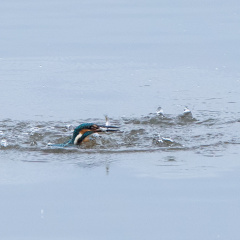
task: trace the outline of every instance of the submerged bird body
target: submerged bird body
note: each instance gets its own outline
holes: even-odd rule
[[[75,145],[79,145],[83,142],[89,141],[89,139],[88,137],[92,134],[97,132],[101,132],[100,127],[98,125],[91,123],[85,123],[80,125],[74,129],[73,135],[71,143]]]
[[[62,144],[56,144],[51,146],[55,146],[64,147],[70,144],[76,145],[80,145],[83,142],[89,141],[89,136],[92,134],[102,132],[113,132],[118,131],[116,126],[112,126],[100,125],[92,123],[83,123],[74,129],[72,139]]]

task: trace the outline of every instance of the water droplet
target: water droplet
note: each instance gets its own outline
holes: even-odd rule
[[[173,144],[174,142],[171,138],[161,137],[159,134],[159,140],[158,138],[157,143],[161,145],[162,146],[169,146]]]
[[[158,107],[156,111],[157,115],[162,116],[163,116],[163,109],[160,107]]]
[[[183,113],[184,114],[179,115],[179,119],[186,120],[193,120],[193,116],[191,110],[187,107],[185,107]]]
[[[67,129],[72,131],[74,128],[72,125],[66,125]]]
[[[6,139],[2,139],[0,144],[1,144],[2,147],[7,147],[8,145],[7,140]]]
[[[191,113],[190,109],[186,106],[184,109],[183,115],[184,113],[184,115],[187,114]]]
[[[174,141],[170,138],[166,138],[162,137],[162,141],[168,143],[173,143]]]
[[[106,125],[107,126],[109,126],[109,120],[107,115],[105,115]]]

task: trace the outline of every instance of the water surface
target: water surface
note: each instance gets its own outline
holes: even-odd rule
[[[235,0],[214,2],[181,0],[177,2],[161,1],[64,1],[27,1],[6,1],[0,5],[0,76],[0,191],[1,195],[0,208],[1,215],[0,237],[7,240],[32,239],[165,239],[170,240],[207,239],[239,239],[240,193],[239,184],[239,126],[240,122],[239,99],[240,74],[239,69],[239,3]],[[77,147],[57,148],[48,143],[61,143],[71,138],[73,128],[84,122],[104,123],[107,114],[111,124],[120,126],[121,132],[94,136],[92,142]],[[191,110],[191,114],[183,114],[186,107]],[[160,106],[164,115],[156,113]]]

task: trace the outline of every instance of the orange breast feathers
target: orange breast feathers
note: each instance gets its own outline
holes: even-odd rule
[[[87,129],[83,129],[78,133],[82,135],[81,136],[86,132],[87,132],[92,130]],[[88,142],[89,141],[89,137],[85,137],[83,140],[83,142]]]

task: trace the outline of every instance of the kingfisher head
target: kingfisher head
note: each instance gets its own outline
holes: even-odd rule
[[[73,136],[71,142],[72,144],[79,145],[84,141],[85,141],[87,137],[94,133],[101,132],[119,131],[116,129],[119,127],[112,126],[100,125],[92,123],[83,123],[74,129]]]

